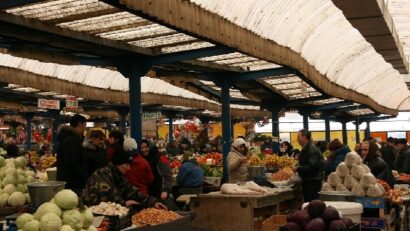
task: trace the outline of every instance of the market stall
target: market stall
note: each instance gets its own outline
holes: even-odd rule
[[[295,210],[297,205],[298,192],[296,192],[292,189],[283,189],[275,188],[273,189],[269,189],[267,193],[263,195],[229,195],[218,192],[206,194],[202,194],[197,196],[191,197],[190,206],[192,210],[197,214],[192,224],[204,227],[217,231],[243,231],[255,230],[260,229],[262,221],[273,214],[279,214],[280,206],[284,203],[290,203]]]

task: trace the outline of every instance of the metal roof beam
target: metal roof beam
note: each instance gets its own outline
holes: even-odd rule
[[[367,109],[370,108],[366,105],[352,105],[354,106],[349,106],[335,109],[334,112],[343,112],[357,110],[363,109]]]
[[[342,106],[351,105],[352,103],[353,102],[345,101],[341,101],[343,102],[331,103],[327,104],[318,106],[314,106],[310,108],[309,109],[313,111],[317,111],[328,110],[338,108]]]
[[[5,9],[17,7],[22,6],[28,4],[38,3],[43,1],[45,0],[4,0],[0,1],[0,10]]]
[[[330,98],[329,96],[325,95],[320,95],[322,96],[317,96],[305,98],[293,100],[289,101],[289,104],[294,105],[295,105],[308,102],[316,101],[321,100],[325,100]]]
[[[281,75],[295,74],[298,72],[297,71],[291,68],[287,67],[281,67],[277,68],[274,68],[247,72],[236,74],[238,73],[232,73],[234,79],[238,81],[242,81],[253,80],[268,77],[283,76]]]
[[[234,52],[236,51],[232,48],[227,47],[223,46],[215,46],[213,47],[203,48],[185,51],[178,52],[167,54],[150,57],[150,58],[147,62],[147,64],[151,65],[164,64],[182,61],[195,59],[212,56],[221,55]]]
[[[383,116],[377,117],[379,116],[368,117],[364,119],[360,119],[360,118],[359,116],[359,121],[362,122],[371,122],[381,120],[396,118],[396,116],[392,115],[388,115],[390,116]]]

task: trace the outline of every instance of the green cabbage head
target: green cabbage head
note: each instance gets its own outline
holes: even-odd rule
[[[71,190],[65,189],[59,192],[54,196],[55,204],[59,206],[61,208],[67,210],[73,209],[77,207],[78,203],[78,195]]]
[[[34,219],[35,220],[28,221],[24,226],[24,227],[23,231],[39,231],[40,229],[40,222]]]
[[[16,224],[19,229],[23,229],[24,225],[29,221],[34,220],[34,216],[32,214],[26,213],[21,214],[18,218],[17,216],[16,223]]]
[[[50,212],[55,214],[59,217],[61,216],[62,212],[60,208],[55,204],[50,202],[45,202],[47,203],[42,204],[37,210],[34,215],[35,219],[40,220],[43,216],[45,214]]]
[[[66,225],[70,225],[72,228],[77,230],[82,228],[83,226],[83,218],[81,214],[78,210],[67,210],[62,213],[63,224]]]
[[[55,213],[49,212],[43,215],[40,221],[40,227],[41,231],[56,231],[60,230],[62,226],[62,222],[59,216],[58,217]]]

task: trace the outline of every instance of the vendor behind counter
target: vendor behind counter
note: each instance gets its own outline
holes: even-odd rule
[[[83,201],[85,205],[90,206],[99,204],[101,202],[115,202],[124,205],[128,207],[140,204],[143,207],[149,207],[153,206],[162,209],[167,209],[162,203],[157,203],[155,198],[147,196],[129,183],[124,175],[130,168],[131,157],[125,152],[120,150],[115,152],[112,158],[112,163],[110,163],[105,167],[101,168],[94,172],[88,180],[82,196]]]

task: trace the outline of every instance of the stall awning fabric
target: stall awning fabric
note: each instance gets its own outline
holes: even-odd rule
[[[245,53],[261,59],[295,68],[326,92],[336,97],[348,99],[368,105],[379,110],[388,109],[399,110],[401,104],[410,97],[410,93],[405,84],[403,78],[390,64],[386,62],[362,36],[357,30],[352,27],[343,14],[331,1],[323,0],[312,0],[308,1],[300,0],[291,1],[253,0],[197,0],[143,1],[121,0],[128,8],[134,9],[168,24],[220,43],[236,48]]]

